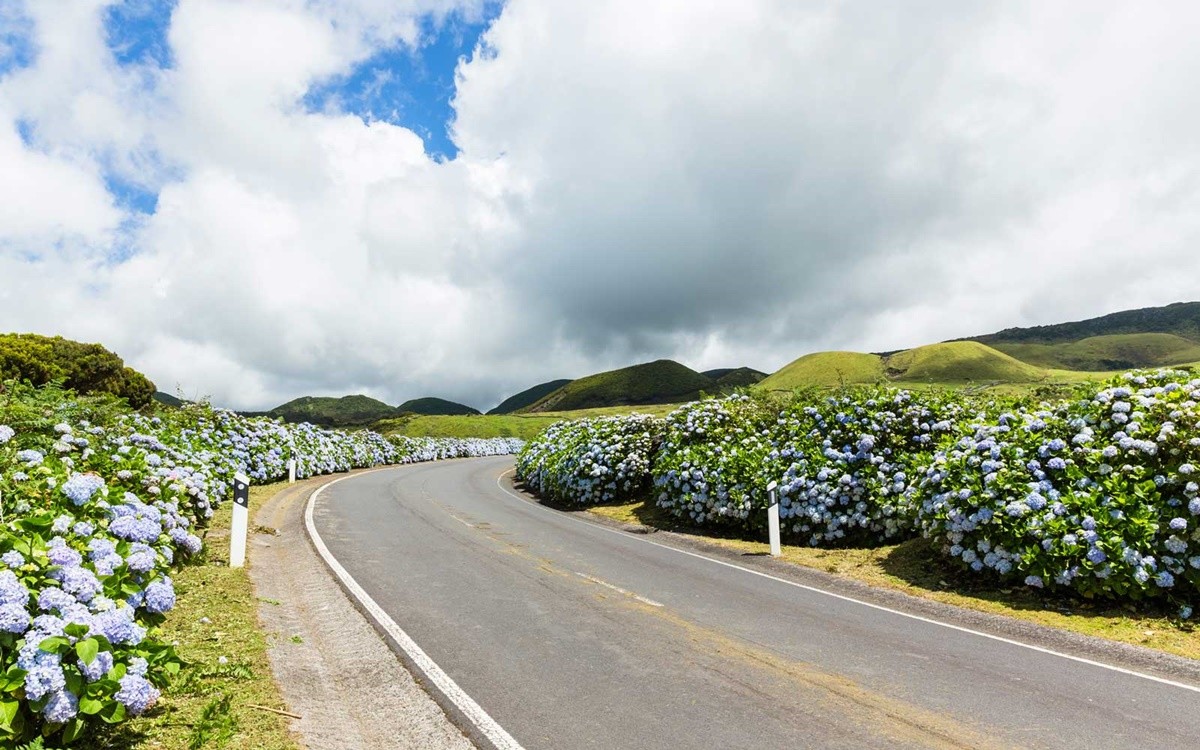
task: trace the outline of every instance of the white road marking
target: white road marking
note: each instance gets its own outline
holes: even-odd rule
[[[575,572],[576,575],[589,581],[634,599],[650,606],[657,607],[664,607],[662,603],[649,599],[590,575],[578,572]]]
[[[324,488],[359,475],[339,478],[321,486],[310,496],[305,512],[305,524],[310,537],[322,558],[351,594],[377,623],[400,647],[418,668],[427,680],[452,703],[481,734],[499,750],[523,750],[522,746],[505,730],[418,646],[372,598],[337,560],[324,543],[315,526],[314,519],[314,506]]]
[[[507,490],[501,483],[501,479],[516,469],[508,469],[497,476],[496,485],[504,493],[528,505],[569,520],[600,530],[712,563],[802,589],[910,619],[1046,654],[1193,692],[1200,693],[1200,687],[1179,682],[1027,643],[887,607],[782,578],[725,561],[650,540],[641,535],[633,534],[587,521],[538,504]]]

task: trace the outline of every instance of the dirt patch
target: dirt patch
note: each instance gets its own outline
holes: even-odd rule
[[[329,480],[325,477],[296,484],[279,492],[260,509],[253,520],[260,527],[276,530],[275,534],[256,534],[251,538],[250,571],[259,601],[259,617],[270,642],[269,659],[290,711],[301,716],[291,727],[308,747],[321,750],[404,748],[469,750],[473,746],[414,679],[372,627],[347,598],[311,546],[304,531],[303,510],[310,493]]]

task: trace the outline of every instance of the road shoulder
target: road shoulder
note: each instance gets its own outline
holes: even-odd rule
[[[302,516],[309,495],[331,478],[323,477],[287,487],[268,501],[255,516],[258,531],[274,529],[275,533],[253,534],[250,572],[259,598],[259,618],[270,639],[269,659],[290,711],[300,716],[291,726],[308,747],[324,750],[391,748],[466,750],[473,746],[406,669],[368,621],[348,599],[308,541]]]

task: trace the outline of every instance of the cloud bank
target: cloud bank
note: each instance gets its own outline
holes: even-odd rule
[[[693,2],[511,0],[501,8],[443,0],[327,2],[180,0],[157,28],[132,29],[112,19],[139,9],[94,1],[0,3],[0,327],[105,342],[160,385],[240,408],[265,408],[299,395],[365,392],[393,403],[431,393],[485,408],[533,383],[666,356],[699,368],[748,364],[769,371],[806,352],[825,348],[892,349],[1017,325],[1047,323],[1197,297],[1200,179],[1199,92],[1190,80],[1200,56],[1188,33],[1200,12],[1188,4],[928,3],[901,11],[871,3]],[[305,95],[395,48],[419,57],[432,29],[458,18],[495,18],[475,47],[457,63],[449,137],[459,151],[453,159],[430,157],[420,135],[401,124],[330,106],[312,112]]]

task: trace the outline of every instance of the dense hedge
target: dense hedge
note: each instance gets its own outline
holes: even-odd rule
[[[58,337],[47,337],[34,334],[0,334],[0,381],[11,380],[27,382],[36,386],[60,380],[65,387],[81,394],[106,393],[126,399],[131,407],[137,409],[149,404],[156,390],[155,384],[139,372],[126,366],[120,357],[98,344],[86,344]]]
[[[1099,386],[1085,386],[1061,399],[1043,402],[974,397],[951,391],[910,392],[876,388],[843,390],[832,395],[808,391],[782,403],[743,395],[688,404],[667,416],[660,448],[631,462],[596,435],[596,424],[558,423],[525,447],[517,474],[535,488],[563,501],[596,502],[627,498],[640,487],[655,486],[643,495],[687,523],[759,533],[765,524],[769,482],[778,482],[783,534],[809,545],[877,544],[923,534],[966,570],[1020,581],[1032,587],[1069,589],[1081,595],[1123,599],[1170,598],[1189,616],[1200,582],[1200,382],[1188,371],[1129,373]],[[645,417],[611,418],[603,424],[604,435],[644,434]],[[624,494],[597,492],[593,478],[615,475],[620,460]]]
[[[644,492],[648,484],[650,460],[662,428],[662,420],[642,414],[623,417],[604,417],[557,423],[548,428],[539,439],[527,444],[517,457],[517,476],[537,492],[553,499],[574,504],[595,504],[633,498]]]
[[[55,746],[84,738],[94,722],[116,723],[149,709],[180,664],[173,648],[159,638],[157,627],[176,602],[170,570],[202,551],[197,529],[230,494],[232,476],[241,470],[260,483],[286,477],[288,460],[295,455],[300,477],[361,467],[449,457],[513,452],[520,444],[510,440],[390,440],[369,431],[341,432],[242,417],[196,404],[155,417],[123,412],[106,399],[79,399],[57,388],[35,389],[8,382],[0,406],[0,747],[42,736]]]

